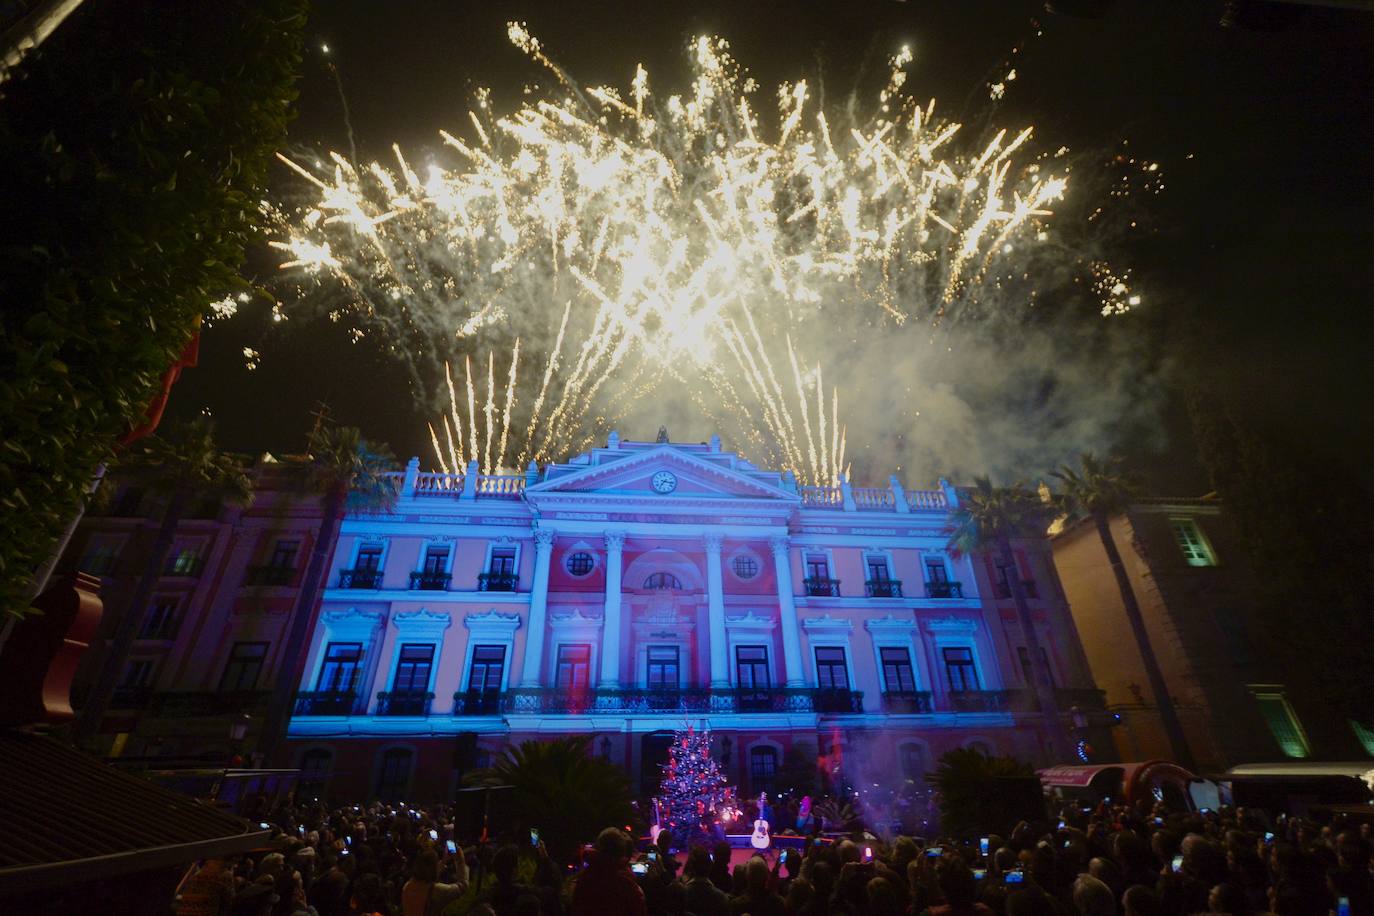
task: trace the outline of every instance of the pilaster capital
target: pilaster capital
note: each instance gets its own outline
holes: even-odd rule
[[[790,539],[786,536],[774,536],[769,539],[770,546],[775,558],[780,557],[786,558],[790,548]]]
[[[546,552],[550,550],[556,534],[553,530],[541,528],[534,530],[534,538],[537,551]]]
[[[703,536],[703,543],[708,554],[717,555],[721,552],[723,545],[723,535],[716,533],[708,533]]]
[[[620,530],[609,530],[604,533],[605,544],[608,551],[617,553],[622,550],[626,535],[624,531]]]

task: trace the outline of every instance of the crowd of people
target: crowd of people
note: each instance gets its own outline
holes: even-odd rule
[[[1018,824],[1001,836],[920,839],[900,835],[888,843],[861,831],[844,838],[811,834],[800,849],[769,850],[744,860],[725,843],[677,850],[667,831],[651,843],[611,826],[592,834],[574,862],[554,862],[543,842],[475,841],[457,835],[453,808],[376,805],[347,807],[284,806],[264,816],[274,835],[271,847],[234,861],[207,861],[180,889],[176,911],[184,916],[352,916],[356,914],[492,916],[740,916],[1190,916],[1196,914],[1318,916],[1374,913],[1374,851],[1369,824],[1317,823],[1242,808],[1172,813],[1162,805],[1130,807],[1103,803],[1093,807],[1065,806],[1056,825]]]

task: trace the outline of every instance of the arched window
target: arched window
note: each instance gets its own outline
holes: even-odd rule
[[[736,576],[741,579],[746,580],[754,578],[759,573],[759,565],[757,560],[754,556],[747,554],[741,554],[734,557],[732,561],[732,568]]]
[[[398,801],[404,796],[410,781],[413,754],[411,750],[404,748],[390,748],[383,754],[380,763],[377,784],[377,796],[384,801]]]
[[[750,774],[753,793],[773,791],[778,761],[776,749],[770,746],[754,746],[750,751]]]
[[[683,587],[679,579],[671,573],[663,572],[657,572],[648,576],[645,581],[643,588],[648,589],[671,590],[682,590]]]
[[[589,552],[579,551],[568,556],[565,566],[570,574],[577,577],[583,577],[590,573],[594,566],[594,558]]]
[[[305,752],[300,761],[299,786],[298,793],[305,797],[318,798],[323,794],[326,783],[332,768],[333,752],[326,748],[314,748]]]

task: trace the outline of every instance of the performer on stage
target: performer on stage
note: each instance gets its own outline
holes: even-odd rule
[[[809,829],[813,821],[813,816],[811,812],[812,804],[812,798],[808,795],[802,798],[798,811],[798,816],[796,822],[796,832],[799,834],[805,834]]]

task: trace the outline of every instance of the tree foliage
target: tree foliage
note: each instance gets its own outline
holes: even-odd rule
[[[79,504],[96,466],[110,457],[119,437],[140,423],[166,369],[186,346],[209,303],[246,287],[238,272],[262,221],[261,208],[271,155],[285,140],[300,59],[306,0],[245,0],[187,4],[161,0],[132,4],[90,0],[13,73],[0,104],[0,147],[6,151],[0,193],[10,219],[0,220],[0,552],[0,608],[22,614],[33,569],[44,561]]]
[[[530,740],[510,747],[490,768],[473,773],[468,782],[478,785],[514,787],[509,793],[515,824],[493,826],[521,830],[537,827],[555,861],[571,862],[579,844],[608,826],[622,827],[633,820],[632,797],[629,782],[620,768],[588,751],[591,736],[575,736],[548,741]]]
[[[942,831],[952,835],[1004,832],[1022,816],[1022,812],[1005,803],[1012,793],[998,791],[999,783],[1035,777],[1030,765],[1011,757],[990,756],[972,748],[957,748],[942,755],[935,770],[926,778],[937,789]]]

